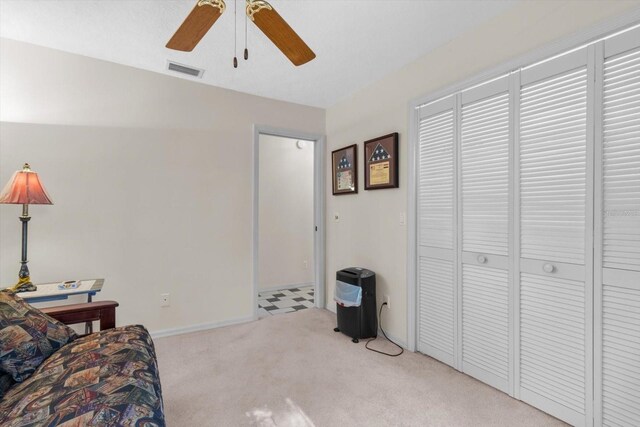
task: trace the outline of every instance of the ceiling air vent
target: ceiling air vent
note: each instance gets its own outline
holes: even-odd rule
[[[176,63],[171,61],[167,61],[168,66],[168,70],[188,75],[193,77],[202,78],[204,71],[203,69],[200,69],[181,64]]]

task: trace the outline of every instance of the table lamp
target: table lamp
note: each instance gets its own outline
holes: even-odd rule
[[[53,204],[39,179],[38,174],[32,171],[28,163],[25,163],[22,170],[15,172],[11,179],[0,194],[0,204],[22,204],[22,214],[19,218],[22,223],[22,251],[21,264],[18,283],[10,289],[17,292],[28,291],[34,291],[38,288],[31,283],[29,270],[27,266],[27,243],[28,221],[31,219],[28,212],[28,208],[29,204]]]

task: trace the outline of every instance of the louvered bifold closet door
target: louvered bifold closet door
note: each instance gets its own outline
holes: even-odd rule
[[[509,222],[510,142],[511,138],[509,78],[505,77],[461,93],[460,136],[460,171],[462,243],[461,265],[462,303],[462,371],[505,392],[510,392],[509,267]]]
[[[592,319],[592,228],[593,224],[592,171],[593,128],[591,115],[593,90],[593,66],[587,66],[590,49],[584,48],[521,71],[518,130],[518,158],[519,248],[519,398],[573,425],[586,425],[592,422],[592,359],[591,355]]]
[[[454,96],[423,107],[419,110],[418,200],[418,350],[450,365],[455,366],[457,314],[456,307],[457,294],[456,290],[455,269],[456,262],[454,237],[455,233],[454,220],[456,213],[455,141],[454,112]]]
[[[599,76],[602,76],[601,128],[596,141],[596,166],[601,175],[601,183],[596,190],[597,211],[600,216],[597,220],[596,251],[596,352],[596,422],[606,426],[640,426],[640,28],[605,41],[599,45],[597,60],[601,65]]]

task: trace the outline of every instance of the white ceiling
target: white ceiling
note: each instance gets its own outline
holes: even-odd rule
[[[438,1],[408,0],[271,0],[272,5],[317,54],[316,59],[300,67],[295,66],[249,21],[249,62],[241,59],[244,42],[244,0],[237,0],[238,53],[239,69],[233,69],[234,0],[226,0],[227,10],[191,54],[165,49],[166,43],[195,4],[197,0],[0,0],[0,36],[175,76],[174,72],[166,71],[168,59],[206,70],[201,82],[247,93],[318,107],[328,107],[351,94],[513,6],[514,1],[474,0]]]

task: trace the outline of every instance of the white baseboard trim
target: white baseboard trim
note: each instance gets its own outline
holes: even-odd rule
[[[153,339],[166,337],[194,332],[207,330],[227,326],[246,323],[254,320],[253,316],[246,316],[246,317],[230,319],[221,321],[198,324],[184,327],[166,329],[152,332],[150,334]]]
[[[310,286],[315,286],[314,282],[307,282],[305,283],[293,284],[283,285],[273,286],[265,288],[258,288],[258,292],[266,292],[280,290],[286,290],[290,289],[295,288]]]

